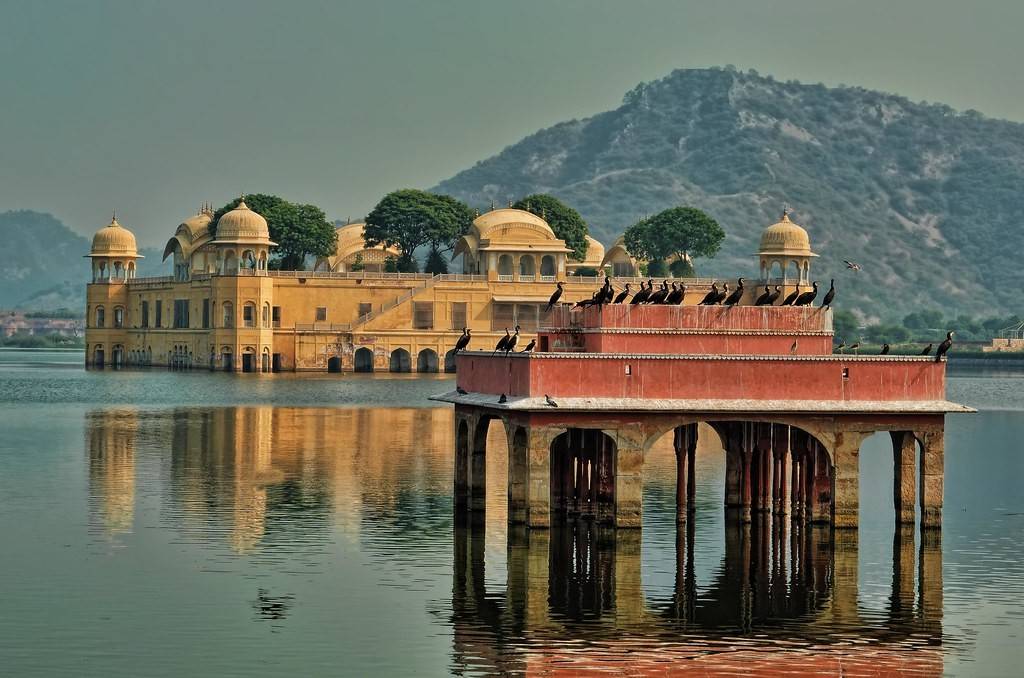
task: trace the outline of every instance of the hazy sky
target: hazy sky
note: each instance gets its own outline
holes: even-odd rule
[[[428,187],[544,126],[616,107],[627,90],[679,68],[732,64],[784,79],[864,86],[1024,121],[1022,80],[1024,3],[1013,1],[889,0],[878,2],[680,0],[603,2],[505,0],[369,1],[172,1],[78,2],[0,0],[0,210],[26,208],[50,212],[85,235],[107,222],[112,207],[145,245],[163,244],[177,223],[206,199],[220,205],[241,192],[267,192],[322,206],[331,218],[362,217],[383,193],[399,187]]]

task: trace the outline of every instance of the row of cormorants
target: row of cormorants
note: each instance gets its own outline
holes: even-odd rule
[[[590,298],[576,302],[571,308],[601,307],[607,304],[654,305],[684,305],[686,290],[685,284],[664,280],[656,290],[654,281],[651,277],[646,284],[641,281],[639,290],[634,294],[628,282],[617,295],[610,278],[606,277],[603,285]],[[715,305],[734,306],[739,304],[745,291],[745,279],[741,277],[737,281],[736,287],[730,291],[729,283],[724,283],[720,289],[714,280],[710,289],[697,305]],[[811,306],[819,293],[819,282],[813,281],[811,289],[801,292],[800,284],[778,305],[785,306]],[[754,301],[755,306],[774,306],[781,296],[781,287],[776,284],[773,291],[769,285],[765,285],[764,290]],[[549,300],[545,311],[550,311],[559,301],[563,292],[563,283],[558,281],[556,289]],[[821,305],[829,309],[837,293],[833,278]]]
[[[946,355],[952,346],[953,342],[954,331],[948,331],[945,340],[941,342],[936,350],[935,357],[935,361],[939,362],[944,355]],[[855,352],[860,348],[860,343],[856,342],[848,346],[841,340],[835,350],[842,354],[846,348]],[[930,356],[934,344],[929,342],[921,351],[918,356]],[[891,348],[889,343],[884,343],[878,355],[889,355]]]

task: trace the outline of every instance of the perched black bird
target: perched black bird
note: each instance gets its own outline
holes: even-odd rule
[[[776,285],[774,290],[769,298],[767,305],[774,305],[781,295],[781,289],[779,285]]]
[[[854,342],[856,343],[851,344],[849,348],[853,351],[856,352],[858,351],[860,347],[860,343],[858,342]]]
[[[663,281],[661,288],[649,296],[646,303],[651,304],[659,304],[663,303],[668,294],[668,285],[667,281]]]
[[[666,298],[664,303],[670,305],[676,305],[682,302],[685,292],[685,286],[676,284],[674,281],[671,285],[672,289]]]
[[[506,354],[513,352],[517,344],[519,339],[520,327],[516,325],[514,334],[507,341],[504,349]]]
[[[552,294],[546,307],[546,311],[550,311],[560,298],[563,292],[563,282],[559,281],[556,284],[556,291]]]
[[[879,355],[885,355],[889,354],[890,350],[890,346],[888,343],[884,343],[881,350]]]
[[[729,296],[730,290],[728,283],[723,283],[722,289],[719,292],[715,299],[710,305],[716,305],[720,303]]]
[[[711,288],[711,290],[707,293],[699,304],[700,305],[712,305],[716,302],[719,293],[717,283],[713,281]]]
[[[601,290],[596,291],[590,299],[578,301],[573,305],[572,309],[581,308],[586,308],[586,307],[598,304],[598,298],[601,293]]]
[[[744,290],[744,278],[738,278],[736,289],[724,300],[724,305],[729,306],[734,306],[738,304],[742,297]]]
[[[507,402],[507,399],[506,394],[502,393],[499,398],[498,401],[499,404],[503,404]]]
[[[676,302],[673,302],[679,305],[684,305],[685,303],[686,287],[684,283],[679,283],[678,290],[678,298]]]
[[[755,306],[762,306],[770,304],[771,296],[771,291],[770,286],[766,285],[763,293],[759,295],[755,301]]]
[[[954,334],[954,331],[949,331],[944,341],[940,343],[936,351],[935,360],[938,363],[944,355],[949,351],[953,343],[952,338]]]
[[[835,297],[835,290],[834,279],[831,279],[830,287],[823,300],[821,306],[826,308],[830,308],[830,306]]]
[[[506,335],[499,340],[492,354],[493,355],[499,351],[505,350],[507,344],[511,337],[508,328],[506,328]]]
[[[818,292],[818,281],[812,282],[813,289],[803,293],[798,297],[794,303],[795,306],[807,306],[812,304]]]
[[[837,350],[841,355],[843,352],[843,350],[846,346],[845,342],[841,341],[836,348],[836,352]]]
[[[933,345],[934,344],[930,343],[920,352],[919,356],[926,356],[930,355]]]
[[[610,278],[606,277],[604,284],[595,297],[596,305],[601,306],[612,301],[614,297],[614,290],[610,282]]]
[[[454,348],[454,352],[457,353],[465,349],[468,345],[471,339],[471,330],[468,328],[464,328],[462,335],[457,342]]]
[[[532,352],[536,345],[536,338],[530,340],[526,347],[522,351],[523,353]]]
[[[795,301],[799,298],[800,294],[800,287],[797,283],[795,290],[788,295],[784,300],[780,306],[789,306],[793,305]]]
[[[635,294],[630,303],[632,305],[642,304],[652,292],[653,280],[649,281],[647,288],[642,280],[640,284],[640,290]]]
[[[468,395],[468,392],[460,386],[456,386],[456,392],[460,395]]]
[[[615,304],[620,304],[624,303],[630,294],[630,283],[626,283],[624,288],[615,298],[613,302]]]
[[[556,407],[560,407],[558,405],[549,395],[545,394],[545,402],[547,406],[558,408]]]

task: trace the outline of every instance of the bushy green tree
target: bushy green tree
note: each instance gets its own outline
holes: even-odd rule
[[[350,269],[354,272],[361,271],[365,270],[365,265],[363,256],[361,253],[357,253],[351,265]]]
[[[434,274],[445,274],[449,272],[446,258],[435,248],[431,248],[425,264],[424,272]]]
[[[247,206],[267,220],[270,239],[276,243],[270,267],[286,270],[296,270],[302,267],[307,257],[330,256],[334,254],[337,241],[334,225],[328,221],[323,211],[316,205],[292,203],[277,196],[265,194],[249,194],[244,197]],[[241,198],[232,201],[217,210],[209,227],[212,235],[216,234],[217,225],[223,214],[237,207]]]
[[[588,226],[579,213],[556,198],[548,194],[531,194],[513,204],[513,208],[528,211],[544,219],[550,226],[557,237],[565,241],[567,246],[573,250],[571,258],[578,261],[584,261],[588,247]]]
[[[843,340],[848,344],[853,343],[858,331],[858,322],[856,317],[852,312],[844,310],[833,310],[833,328],[835,337],[839,340]]]
[[[455,198],[414,189],[404,189],[391,192],[382,198],[367,217],[364,235],[368,246],[384,245],[397,248],[402,254],[397,264],[400,269],[416,270],[414,255],[415,251],[422,246],[429,246],[440,253],[452,249],[457,239],[468,231],[474,217],[469,207]]]
[[[718,252],[725,237],[725,233],[716,221],[701,210],[691,207],[675,207],[663,211],[633,225],[625,231],[624,238],[627,250],[634,256],[652,261],[673,258],[684,260],[696,257],[712,257]]]

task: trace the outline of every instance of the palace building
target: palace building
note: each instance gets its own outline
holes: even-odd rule
[[[439,275],[383,272],[385,260],[399,252],[365,244],[362,222],[339,227],[335,255],[318,259],[310,271],[275,271],[267,266],[273,247],[266,220],[243,202],[222,216],[211,234],[212,210],[207,206],[178,225],[163,252],[172,262],[171,276],[136,278],[137,247],[134,235],[115,219],[95,234],[91,247],[92,280],[87,289],[86,364],[90,367],[153,366],[251,372],[291,371],[424,372],[454,371],[453,349],[465,327],[472,330],[471,348],[492,348],[505,331],[520,326],[523,346],[535,335],[556,281],[564,281],[563,303],[589,298],[604,279],[572,274],[579,269],[597,269],[612,274],[618,287],[629,281],[637,291],[642,263],[628,253],[621,238],[608,250],[591,237],[584,262],[571,260],[571,251],[541,216],[511,208],[494,209],[476,217],[469,232],[458,241],[452,255],[461,259],[461,273]],[[765,274],[789,274],[793,262],[793,281],[807,279],[811,254],[807,232],[786,218],[765,230],[760,265]],[[695,303],[709,290],[711,280],[687,279],[687,304]],[[773,229],[790,234],[777,243]],[[749,281],[747,295],[755,295],[755,281]]]

